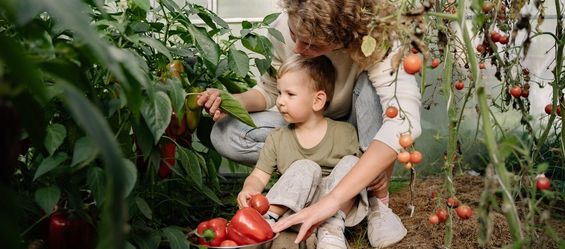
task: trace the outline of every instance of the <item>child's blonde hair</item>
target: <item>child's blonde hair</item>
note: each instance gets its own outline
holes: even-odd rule
[[[327,97],[325,105],[325,109],[328,106],[333,96],[334,90],[334,86],[336,79],[336,71],[334,65],[328,57],[322,55],[317,57],[309,58],[303,57],[298,54],[295,54],[285,61],[278,71],[277,75],[277,79],[279,79],[285,74],[289,72],[294,72],[304,70],[313,81],[311,87],[316,91],[324,91]]]

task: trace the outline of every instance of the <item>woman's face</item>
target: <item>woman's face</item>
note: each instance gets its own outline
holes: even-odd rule
[[[293,52],[302,56],[311,58],[327,54],[328,53],[339,48],[339,46],[335,44],[318,44],[309,37],[300,37],[296,31],[301,26],[291,19],[290,17],[288,23],[292,40],[295,42],[295,47],[293,48]]]

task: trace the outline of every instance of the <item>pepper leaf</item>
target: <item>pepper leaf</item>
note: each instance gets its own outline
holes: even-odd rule
[[[59,124],[53,124],[47,128],[47,132],[44,144],[46,148],[50,155],[52,155],[63,142],[67,134],[66,128],[63,125]]]
[[[35,195],[35,200],[44,211],[47,214],[51,214],[54,210],[56,205],[60,198],[61,193],[60,189],[56,186],[49,186],[51,187],[47,187],[39,189],[35,192],[34,197]]]
[[[145,217],[149,219],[152,219],[152,211],[148,204],[143,198],[137,197],[135,199],[136,204],[138,208]]]
[[[163,234],[167,239],[169,243],[170,248],[173,249],[186,249],[190,248],[190,246],[187,239],[186,240],[186,236],[182,231],[180,227],[171,226],[163,229]]]
[[[245,77],[249,71],[249,58],[246,53],[240,50],[236,49],[232,47],[229,51],[228,58],[228,64],[231,70],[235,72],[240,76]]]
[[[63,162],[68,159],[68,156],[64,153],[59,153],[55,155],[50,157],[49,157],[42,161],[37,170],[35,173],[33,180],[34,181],[39,177],[50,171],[54,169],[58,166]]]
[[[256,126],[253,121],[249,114],[239,101],[234,98],[229,92],[222,90],[220,96],[222,100],[220,107],[223,111],[229,114],[233,117],[250,126],[256,129]]]
[[[99,152],[99,150],[91,140],[86,136],[77,140],[74,147],[73,157],[72,161],[71,166],[75,166],[81,164],[81,165],[85,165],[92,161],[94,159],[95,159]]]
[[[171,102],[168,96],[163,92],[157,92],[154,96],[153,100],[144,101],[141,107],[141,112],[145,120],[148,127],[151,131],[153,135],[154,140],[154,144],[157,144],[164,132],[169,123],[172,112]]]

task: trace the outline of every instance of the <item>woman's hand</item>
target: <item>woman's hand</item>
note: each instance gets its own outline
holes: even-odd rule
[[[332,198],[331,195],[327,195],[316,203],[294,214],[284,218],[275,223],[272,228],[275,233],[285,230],[287,228],[297,224],[302,224],[294,243],[298,244],[299,242],[307,239],[312,233],[317,226],[336,213],[340,208],[340,202]]]
[[[212,117],[214,122],[216,122],[224,118],[226,114],[221,110],[220,106],[221,102],[220,91],[217,89],[212,88],[208,88],[207,90],[199,94],[197,98],[197,104],[205,109]]]
[[[255,191],[251,191],[243,190],[238,194],[237,198],[237,202],[240,209],[249,206],[248,203],[249,200],[253,195],[260,194],[262,193]]]

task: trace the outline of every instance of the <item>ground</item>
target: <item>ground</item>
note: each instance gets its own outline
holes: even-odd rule
[[[426,179],[417,179],[414,198],[415,211],[412,218],[407,207],[410,201],[410,192],[407,187],[391,194],[391,207],[401,218],[408,231],[407,235],[402,241],[389,248],[416,248],[420,249],[435,248],[443,248],[445,229],[445,224],[434,225],[428,224],[428,216],[434,212],[436,205],[442,205],[438,199],[443,187],[443,180],[439,178],[430,178]],[[491,217],[492,225],[491,234],[486,246],[481,247],[478,242],[480,226],[476,213],[471,219],[463,221],[454,216],[453,223],[453,239],[452,248],[500,248],[513,242],[505,218],[501,213],[493,213]],[[456,178],[454,182],[458,193],[457,197],[461,202],[474,208],[478,208],[480,195],[482,194],[484,177],[462,176]],[[346,234],[351,248],[371,248],[366,237],[366,222],[358,226],[347,229]],[[286,249],[299,248],[292,243],[294,234],[282,234],[273,245],[272,249]],[[544,236],[536,238],[538,248],[559,248],[558,244]],[[565,238],[565,220],[561,219],[553,219],[552,226],[556,231],[559,237]],[[431,199],[432,192],[437,192],[436,200]],[[313,248],[313,241],[309,241],[309,248]]]

